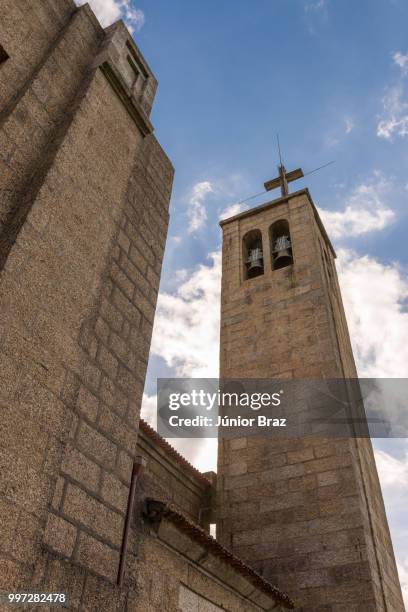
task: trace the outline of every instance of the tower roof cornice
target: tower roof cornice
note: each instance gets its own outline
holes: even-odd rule
[[[328,235],[312,197],[308,188],[304,188],[302,189],[284,196],[267,202],[242,212],[227,219],[221,220],[219,224],[222,227],[234,221],[249,217],[263,211],[283,203],[286,203],[293,199],[303,195],[306,195],[313,211],[316,222],[322,234],[334,257],[336,258],[336,253]]]

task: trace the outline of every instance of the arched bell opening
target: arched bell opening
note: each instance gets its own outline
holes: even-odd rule
[[[264,274],[264,262],[262,240],[262,235],[260,230],[252,230],[246,234],[243,239],[243,250],[244,276],[245,280],[254,278]]]
[[[272,250],[271,257],[272,270],[277,270],[293,264],[293,258],[292,247],[289,228],[289,222],[285,219],[281,219],[272,224],[270,228],[270,241]]]

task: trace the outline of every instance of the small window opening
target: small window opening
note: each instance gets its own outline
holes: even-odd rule
[[[140,75],[139,71],[136,66],[129,54],[127,57],[127,61],[132,69],[135,76],[136,81],[137,79]]]
[[[126,61],[122,62],[122,74],[129,88],[132,89],[140,77],[140,73],[137,67],[133,61],[129,53],[126,57]]]
[[[2,63],[6,61],[9,57],[8,53],[7,53],[4,48],[0,43],[0,63]]]
[[[292,247],[289,229],[289,223],[285,220],[278,220],[270,227],[270,234],[272,250],[272,266],[273,270],[277,270],[293,264],[293,258]]]
[[[131,43],[127,40],[126,45],[134,64],[138,67],[136,69],[146,80],[149,76],[149,75],[143,64],[141,60],[138,56],[134,48]]]
[[[260,230],[252,230],[246,234],[243,240],[243,251],[245,270],[245,279],[251,279],[264,274],[264,262],[262,244],[262,236]]]

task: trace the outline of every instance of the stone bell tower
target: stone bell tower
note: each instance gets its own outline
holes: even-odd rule
[[[255,568],[265,578],[297,599],[303,611],[404,611],[404,606],[383,501],[370,440],[361,438],[279,439],[250,435],[239,438],[219,438],[217,535],[222,543]],[[288,182],[304,176],[301,169],[288,173],[281,164],[278,178],[264,184],[267,190],[281,186],[281,197],[221,222],[223,237],[220,378],[270,378],[303,379],[357,378],[334,261],[336,256],[308,189],[288,194]]]

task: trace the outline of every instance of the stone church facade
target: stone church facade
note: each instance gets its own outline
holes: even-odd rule
[[[250,505],[247,477],[258,487],[262,473],[274,471],[269,455],[261,469],[250,450],[252,443],[242,439],[220,453],[220,476],[199,473],[139,417],[167,230],[174,168],[155,137],[149,117],[158,83],[122,21],[104,30],[87,4],[78,8],[72,0],[0,0],[0,373],[0,592],[67,593],[69,610],[148,611],[285,610],[297,606],[305,610],[403,610],[391,544],[369,444],[346,449],[347,465],[337,465],[335,457],[344,449],[307,449],[280,449],[288,465],[305,466],[301,473],[285,473],[279,499],[289,500],[294,480],[299,503],[317,507],[311,489],[324,481],[327,507],[341,495],[340,482],[355,487],[353,528],[345,530],[343,551],[357,546],[361,560],[333,556],[333,575],[324,564],[325,582],[318,597],[311,594],[316,572],[305,579],[297,551],[283,548],[284,528],[275,543],[280,555],[264,555],[266,541],[253,525],[263,508]],[[320,305],[318,294],[317,253],[295,243],[302,231],[311,242],[318,222],[308,193],[303,193],[260,212],[264,228],[282,206],[289,215],[298,285],[296,289],[286,270],[280,271],[279,295],[289,302],[295,295],[293,313],[308,352],[306,369],[298,365],[303,376],[313,376],[315,348],[303,334],[308,310],[317,304],[323,314],[328,302],[327,290]],[[240,289],[241,263],[235,254],[241,230],[250,223],[247,218],[233,219],[224,228],[223,306],[236,285],[238,310],[248,292],[258,309],[259,276]],[[322,316],[321,341],[328,355],[327,367],[345,374],[339,364],[354,368],[339,297],[336,288],[331,324]],[[222,369],[239,374],[229,357],[229,326],[222,331]],[[334,596],[330,580],[342,585],[349,598],[344,605]],[[362,460],[360,479],[349,474],[357,452]],[[361,491],[363,480],[376,517],[369,516]],[[342,325],[344,351],[336,345],[333,326]],[[137,488],[134,506],[129,513],[128,499],[131,482]],[[272,296],[261,315],[266,322],[276,304]],[[209,536],[209,524],[219,522],[220,541]],[[362,588],[357,596],[351,576],[356,568]],[[146,463],[145,471],[134,481],[138,457]],[[269,292],[272,276],[265,273],[261,291]],[[273,521],[268,514],[264,527],[271,536]],[[245,525],[234,519],[237,511],[247,517]],[[308,459],[319,464],[309,473]],[[276,375],[266,367],[258,375]],[[267,492],[272,503],[279,492]],[[327,558],[333,547],[327,537]],[[330,252],[326,239],[320,246]],[[297,258],[306,257],[297,268]]]

